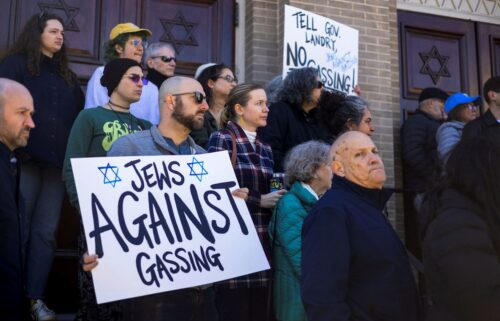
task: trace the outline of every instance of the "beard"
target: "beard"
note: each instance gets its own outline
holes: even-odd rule
[[[204,124],[204,117],[200,119],[197,118],[198,114],[204,115],[205,111],[199,111],[191,115],[187,115],[183,110],[183,104],[181,99],[178,99],[175,105],[173,110],[172,117],[191,131],[198,130],[202,128]]]

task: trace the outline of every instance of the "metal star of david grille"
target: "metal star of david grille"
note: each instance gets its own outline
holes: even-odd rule
[[[165,31],[163,35],[161,36],[160,41],[164,42],[168,42],[172,44],[178,55],[183,48],[183,46],[198,46],[198,44],[194,34],[195,29],[198,27],[198,23],[188,22],[182,13],[183,12],[178,12],[174,19],[159,19]],[[178,33],[180,32],[174,33],[174,28],[184,30],[185,35],[178,38],[175,36],[180,34]]]
[[[422,74],[426,74],[430,76],[434,84],[437,85],[437,83],[441,77],[452,77],[447,67],[448,59],[449,61],[449,56],[444,56],[440,54],[437,48],[434,45],[428,53],[422,52],[418,52],[423,62],[423,65],[419,72]],[[437,60],[440,66],[438,71],[433,70],[430,64],[433,60]]]
[[[56,10],[59,11],[63,11],[66,17],[64,21],[64,27],[65,31],[69,31],[80,32],[79,28],[75,20],[75,18],[78,13],[80,9],[76,7],[71,7],[66,4],[64,0],[58,0],[60,1],[50,3],[46,3],[38,2],[38,6],[42,12],[48,13],[52,13]]]

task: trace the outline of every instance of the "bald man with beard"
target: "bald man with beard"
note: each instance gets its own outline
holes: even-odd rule
[[[385,216],[383,210],[391,194],[382,189],[386,179],[384,166],[377,149],[370,137],[360,132],[352,131],[344,134],[337,139],[330,150],[333,157],[332,168],[334,173],[333,186],[316,204],[304,221],[302,233],[302,269],[301,292],[308,319],[312,321],[419,321],[418,295],[406,252],[404,246]]]
[[[22,213],[19,189],[19,166],[14,152],[20,147],[25,147],[28,141],[30,130],[35,127],[32,117],[34,111],[33,100],[28,90],[22,85],[17,82],[0,77],[0,216],[0,320],[22,320],[22,305],[24,297],[23,288],[24,282],[22,258],[22,252],[23,236],[21,230],[21,221]]]

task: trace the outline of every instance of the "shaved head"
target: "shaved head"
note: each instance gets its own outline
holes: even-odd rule
[[[344,177],[348,180],[356,184],[366,188],[377,189],[381,189],[386,179],[384,166],[380,157],[377,149],[370,137],[363,133],[358,131],[349,131],[338,137],[332,146],[331,151],[334,160],[332,166],[335,175]]]
[[[0,141],[11,150],[15,150],[17,148],[26,146],[28,141],[30,130],[35,126],[32,119],[32,115],[34,111],[32,96],[24,86],[17,82],[4,78],[0,78]]]
[[[13,80],[5,78],[0,78],[0,112],[3,112],[4,107],[7,97],[14,94],[18,94],[23,96],[27,96],[31,97],[31,95],[24,85],[21,84]]]

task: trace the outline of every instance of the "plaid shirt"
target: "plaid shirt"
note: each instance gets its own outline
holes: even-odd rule
[[[269,145],[264,143],[257,137],[254,149],[243,130],[237,123],[230,122],[226,129],[222,129],[212,134],[209,140],[208,147],[208,152],[228,150],[230,157],[232,154],[232,146],[231,137],[229,131],[232,131],[235,135],[236,140],[237,160],[234,170],[240,187],[245,187],[249,189],[249,194],[246,202],[258,235],[267,257],[270,261],[270,245],[267,231],[271,215],[271,210],[260,207],[261,194],[266,194],[270,192],[269,184],[273,174],[273,166],[272,151]],[[266,287],[270,280],[271,274],[269,270],[243,276],[233,279],[221,282],[221,285],[234,288]]]

